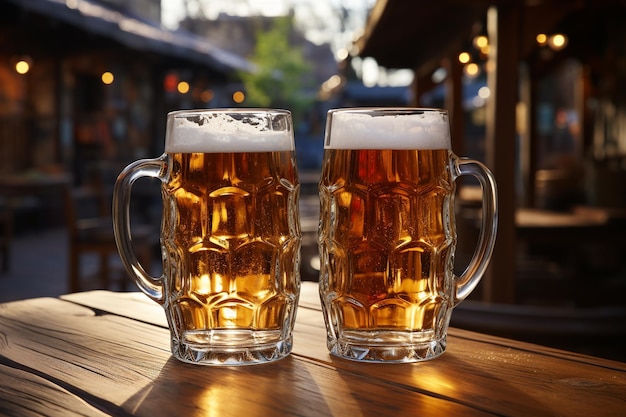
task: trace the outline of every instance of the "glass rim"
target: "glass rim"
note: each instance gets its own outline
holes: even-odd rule
[[[291,116],[291,111],[286,109],[272,108],[263,108],[244,107],[240,108],[208,108],[184,109],[174,110],[167,113],[167,117],[186,117],[190,115],[209,114],[247,114],[282,115]]]
[[[448,115],[448,110],[443,108],[429,107],[412,107],[408,106],[404,107],[379,107],[374,106],[370,107],[354,107],[336,108],[328,110],[329,115],[342,113],[361,114],[378,114],[401,115],[410,115],[428,113],[438,113]]]

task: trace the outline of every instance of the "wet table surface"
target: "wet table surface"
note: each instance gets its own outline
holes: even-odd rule
[[[184,364],[170,356],[169,336],[162,308],[140,293],[121,293],[98,291],[71,294],[59,298],[39,298],[0,304],[0,415],[97,416],[268,416],[283,415],[306,416],[407,416],[411,415],[508,416],[626,416],[626,364],[457,329],[449,329],[448,350],[438,359],[414,364],[362,364],[331,357],[325,347],[325,330],[315,283],[304,282],[294,337],[294,350],[290,356],[274,363],[240,367],[212,367]]]

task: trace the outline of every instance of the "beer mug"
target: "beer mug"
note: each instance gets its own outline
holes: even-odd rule
[[[435,358],[445,351],[447,330],[453,308],[470,294],[482,277],[493,251],[497,221],[497,207],[495,181],[490,171],[478,161],[459,158],[452,153],[447,111],[435,109],[363,109],[332,109],[327,116],[322,173],[319,185],[320,203],[319,247],[320,253],[320,295],[327,332],[327,346],[332,355],[363,362],[413,362]],[[458,276],[454,275],[453,267],[456,239],[454,211],[455,181],[460,175],[470,175],[479,180],[483,190],[482,228],[476,250],[465,272]]]
[[[113,202],[113,218],[116,241],[125,268],[141,290],[164,308],[171,335],[171,351],[176,358],[187,363],[222,365],[240,365],[273,361],[285,357],[292,350],[292,335],[300,288],[299,262],[301,242],[298,201],[300,184],[297,175],[291,114],[284,110],[246,109],[176,111],[168,114],[165,141],[165,152],[160,158],[139,160],[126,167],[116,181]],[[160,277],[150,276],[138,262],[132,247],[129,212],[132,183],[140,177],[160,178],[163,207],[160,237],[164,271]]]

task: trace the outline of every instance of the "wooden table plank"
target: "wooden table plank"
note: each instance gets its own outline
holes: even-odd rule
[[[110,415],[85,402],[58,385],[47,380],[27,370],[17,369],[0,364],[0,400],[0,415],[25,417],[30,416],[61,415],[70,417],[75,416],[91,416],[96,417]]]
[[[66,390],[70,395],[60,396],[61,407],[47,410],[46,415],[65,415],[65,408],[73,408],[76,402],[83,401],[95,409],[104,410],[113,415],[244,415],[248,416],[287,415],[383,415],[391,411],[403,415],[412,414],[416,409],[436,411],[454,415],[491,415],[480,408],[469,407],[455,400],[428,395],[410,386],[373,380],[358,373],[342,372],[329,364],[294,355],[275,363],[256,366],[217,368],[183,364],[170,356],[167,329],[119,316],[101,313],[108,306],[102,305],[98,315],[89,309],[63,300],[43,298],[0,305],[0,330],[3,342],[0,347],[1,379],[16,378],[16,368],[32,374]],[[10,396],[2,390],[0,397],[4,403]]]
[[[34,414],[44,406],[48,415],[68,415],[67,410],[98,416],[99,410],[115,415],[171,415],[175,414],[262,415],[361,415],[412,414],[417,410],[436,414],[489,415],[594,415],[600,410],[606,415],[622,415],[626,407],[626,364],[455,329],[450,330],[448,351],[437,360],[416,364],[362,364],[331,357],[325,348],[325,332],[315,284],[304,283],[294,337],[294,352],[290,357],[271,364],[233,368],[216,368],[183,364],[172,358],[169,351],[169,337],[162,308],[139,293],[90,292],[63,296],[65,301],[47,298],[0,304],[0,365],[0,381],[16,380],[20,383],[0,383],[1,409],[15,410],[16,404],[24,404],[20,412],[6,414]],[[23,394],[25,401],[15,402],[15,389]]]
[[[124,317],[167,328],[167,321],[162,307],[142,293],[138,292],[116,292],[101,290],[74,293],[60,296],[61,299],[104,313],[108,313]]]
[[[309,312],[300,310],[297,331],[306,333],[312,342],[294,345],[294,352],[323,361],[330,360],[337,368],[375,378],[408,385],[428,394],[454,398],[462,398],[472,407],[482,407],[497,414],[508,415],[592,415],[599,409],[606,410],[609,416],[612,409],[626,409],[624,395],[626,391],[626,364],[598,359],[594,359],[599,365],[589,364],[582,360],[583,355],[568,354],[554,349],[547,349],[540,346],[493,337],[483,337],[475,333],[451,328],[447,352],[435,360],[416,364],[404,365],[362,364],[335,358],[329,358],[323,344],[316,341],[325,338],[324,328],[308,321]]]
[[[44,373],[52,380],[66,381],[80,393],[85,392],[97,397],[103,386],[103,380],[107,382],[107,400],[117,404],[126,400],[136,390],[151,383],[170,356],[167,330],[154,326],[112,315],[96,316],[92,310],[53,298],[40,298],[26,301],[13,302],[0,305],[0,327],[5,342],[0,347],[1,361],[7,360],[20,365],[23,369]]]
[[[370,380],[379,380],[392,385],[397,385],[438,398],[455,401],[473,408],[503,415],[552,415],[562,413],[569,415],[590,415],[599,410],[605,410],[608,416],[615,409],[620,416],[626,407],[626,402],[623,398],[626,391],[626,364],[557,350],[527,343],[519,342],[457,329],[450,329],[447,353],[438,359],[423,363],[402,365],[374,364],[362,364],[331,357],[325,347],[325,330],[321,316],[316,283],[303,283],[299,310],[294,335],[294,350],[292,356],[325,364],[337,370],[341,376],[343,372]],[[118,295],[111,293],[84,293],[71,295],[64,298],[120,314],[131,315],[136,318],[147,316],[164,326],[156,311],[161,308],[141,295]],[[152,312],[147,314],[130,305],[134,297],[139,297],[135,301]],[[124,298],[123,302],[113,302],[117,298]]]

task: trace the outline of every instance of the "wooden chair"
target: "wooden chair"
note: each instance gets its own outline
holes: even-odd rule
[[[119,259],[114,237],[110,212],[111,200],[107,196],[101,184],[91,184],[77,188],[68,187],[65,194],[66,206],[66,218],[69,241],[69,292],[75,292],[85,289],[103,288],[108,289],[114,272],[118,272],[116,277],[124,290],[128,281],[125,272],[119,273],[122,268],[112,268],[111,259]],[[152,245],[155,241],[149,226],[133,227],[133,245],[140,261],[146,269],[150,268]],[[93,280],[88,283],[82,273],[82,257],[88,254],[99,256],[99,267],[96,278],[99,282],[94,286]]]

